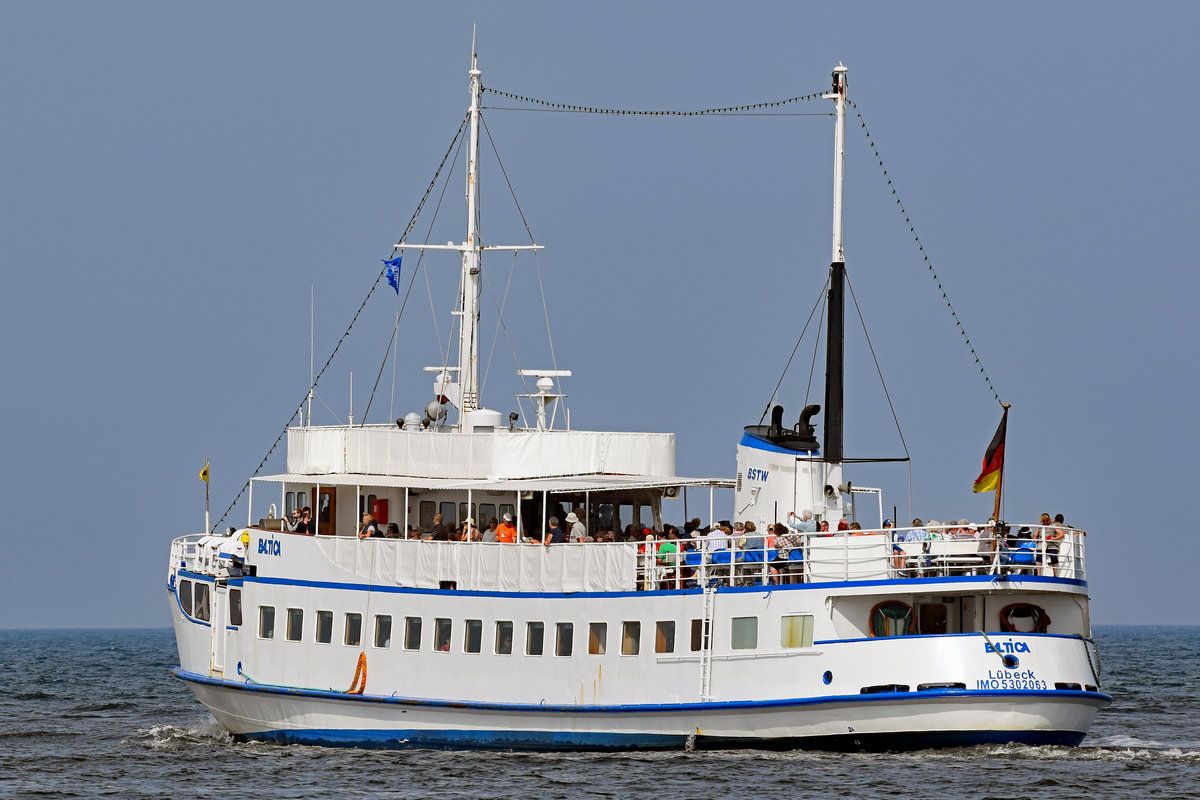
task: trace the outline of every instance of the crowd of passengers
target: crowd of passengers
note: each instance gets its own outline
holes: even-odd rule
[[[978,540],[978,554],[1000,553],[1004,564],[1009,562],[1006,554],[1029,548],[1036,551],[1036,564],[1041,565],[1043,555],[1056,576],[1058,571],[1060,543],[1073,528],[1065,523],[1064,515],[1043,513],[1037,526],[1016,528],[990,519],[986,525],[971,524],[967,519],[947,522],[914,520],[908,529],[896,529],[891,519],[883,521],[882,529],[863,529],[860,523],[841,520],[832,531],[828,521],[815,519],[810,509],[789,513],[786,521],[769,524],[761,534],[753,521],[718,521],[706,526],[696,517],[680,527],[666,523],[661,530],[626,525],[623,531],[605,530],[592,537],[584,524],[585,510],[580,507],[566,514],[562,523],[556,515],[548,518],[544,537],[533,531],[520,535],[510,513],[489,519],[482,531],[470,517],[460,525],[445,525],[442,513],[435,514],[430,530],[422,531],[408,524],[403,532],[394,521],[382,528],[369,511],[363,513],[358,537],[441,541],[557,544],[561,543],[636,542],[640,552],[653,554],[658,564],[672,566],[682,562],[679,554],[691,551],[710,553],[722,550],[765,551],[771,552],[771,573],[778,576],[794,572],[805,534],[826,535],[842,532],[850,535],[891,534],[894,568],[900,573],[918,578],[930,565],[931,542],[942,540]],[[314,535],[310,507],[294,510],[285,525],[289,532]],[[903,543],[921,543],[921,555],[916,555]]]

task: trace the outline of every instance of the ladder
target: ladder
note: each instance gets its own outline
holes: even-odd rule
[[[718,588],[714,585],[705,585],[703,590],[704,606],[702,622],[700,655],[701,667],[701,686],[700,697],[702,702],[712,701],[711,687],[712,649],[712,639],[711,632],[715,595]]]

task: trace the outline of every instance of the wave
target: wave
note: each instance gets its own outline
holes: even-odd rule
[[[135,735],[122,741],[140,746],[148,750],[162,752],[172,752],[197,746],[228,745],[233,744],[233,739],[227,731],[214,721],[209,721],[186,727],[171,725],[155,725],[147,729],[139,729]]]

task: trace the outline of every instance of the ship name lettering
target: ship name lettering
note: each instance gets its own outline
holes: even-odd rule
[[[747,470],[747,479],[757,481],[766,481],[770,471],[756,468],[751,468]]]
[[[1015,642],[1011,641],[1003,641],[993,644],[985,641],[985,653],[1030,653],[1028,643],[1019,641]]]
[[[278,540],[270,539],[258,539],[258,554],[277,556],[281,555],[281,544]]]

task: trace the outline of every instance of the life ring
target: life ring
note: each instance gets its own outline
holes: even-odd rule
[[[367,677],[367,665],[365,652],[361,652],[359,656],[354,677],[350,688],[346,693],[353,694],[363,694]]]
[[[897,600],[888,600],[875,605],[872,609],[869,616],[869,632],[871,637],[903,636],[910,633],[913,627],[912,606]]]
[[[1041,607],[1033,604],[1020,602],[1008,605],[1000,610],[1000,622],[1002,630],[1009,633],[1046,633],[1051,623],[1051,619],[1047,612]],[[1017,627],[1016,622],[1020,619],[1032,620],[1032,630],[1025,630]]]

